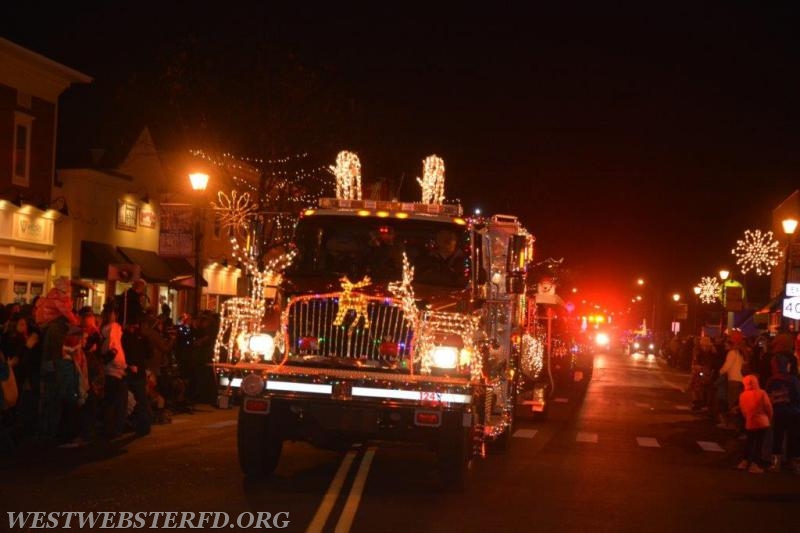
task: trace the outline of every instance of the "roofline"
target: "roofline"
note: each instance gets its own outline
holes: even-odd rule
[[[782,200],[780,204],[774,208],[772,209],[773,213],[780,210],[783,206],[785,204],[793,197],[797,195],[800,193],[800,189],[796,189],[783,200]]]
[[[26,48],[0,36],[0,51],[4,51],[30,64],[32,64],[53,75],[60,77],[65,81],[71,83],[91,83],[93,78],[77,70],[73,69]]]

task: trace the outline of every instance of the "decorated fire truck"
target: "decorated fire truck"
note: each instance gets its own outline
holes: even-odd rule
[[[541,349],[526,328],[530,318],[525,273],[533,252],[534,239],[513,215],[465,219],[460,206],[444,204],[444,163],[434,155],[423,161],[422,201],[410,203],[362,199],[358,156],[341,152],[334,168],[337,198],[321,198],[318,206],[305,210],[296,226],[293,251],[255,274],[258,295],[227,302],[216,350],[216,370],[224,385],[237,386],[242,398],[238,424],[238,456],[245,475],[268,476],[277,466],[284,440],[301,440],[326,449],[368,440],[416,442],[437,453],[440,476],[448,485],[461,485],[473,458],[483,456],[490,447],[504,448],[512,430],[518,395],[531,397],[532,378],[542,371]],[[264,296],[264,286],[277,285],[274,303]]]

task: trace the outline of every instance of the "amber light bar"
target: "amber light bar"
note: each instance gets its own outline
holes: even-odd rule
[[[458,217],[462,215],[462,208],[460,205],[446,204],[431,204],[404,202],[398,202],[378,200],[359,200],[328,198],[321,198],[319,202],[319,207],[325,209],[342,209],[365,210],[396,212],[418,213],[431,214],[438,214]]]

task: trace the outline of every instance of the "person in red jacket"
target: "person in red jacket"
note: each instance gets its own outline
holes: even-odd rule
[[[750,374],[743,377],[744,390],[739,397],[739,405],[745,419],[746,441],[745,456],[738,466],[740,470],[748,469],[749,473],[764,473],[762,452],[765,435],[773,417],[773,408],[769,397],[765,391],[760,388],[758,380],[755,375]]]

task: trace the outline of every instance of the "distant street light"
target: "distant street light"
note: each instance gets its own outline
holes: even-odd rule
[[[701,288],[699,286],[695,286],[694,288],[693,286],[693,291],[696,296],[699,296],[701,292]]]
[[[644,279],[640,278],[637,279],[637,283],[639,286],[643,286],[645,282]]]
[[[196,213],[195,218],[195,271],[194,315],[197,316],[200,312],[201,308],[202,278],[202,270],[201,247],[203,235],[203,228],[202,209],[200,204],[203,193],[206,189],[209,179],[209,175],[204,173],[191,173],[189,177],[192,189],[195,191],[195,209]]]
[[[672,296],[673,301],[678,302],[679,302],[681,298],[680,294],[676,293],[675,292]]]

